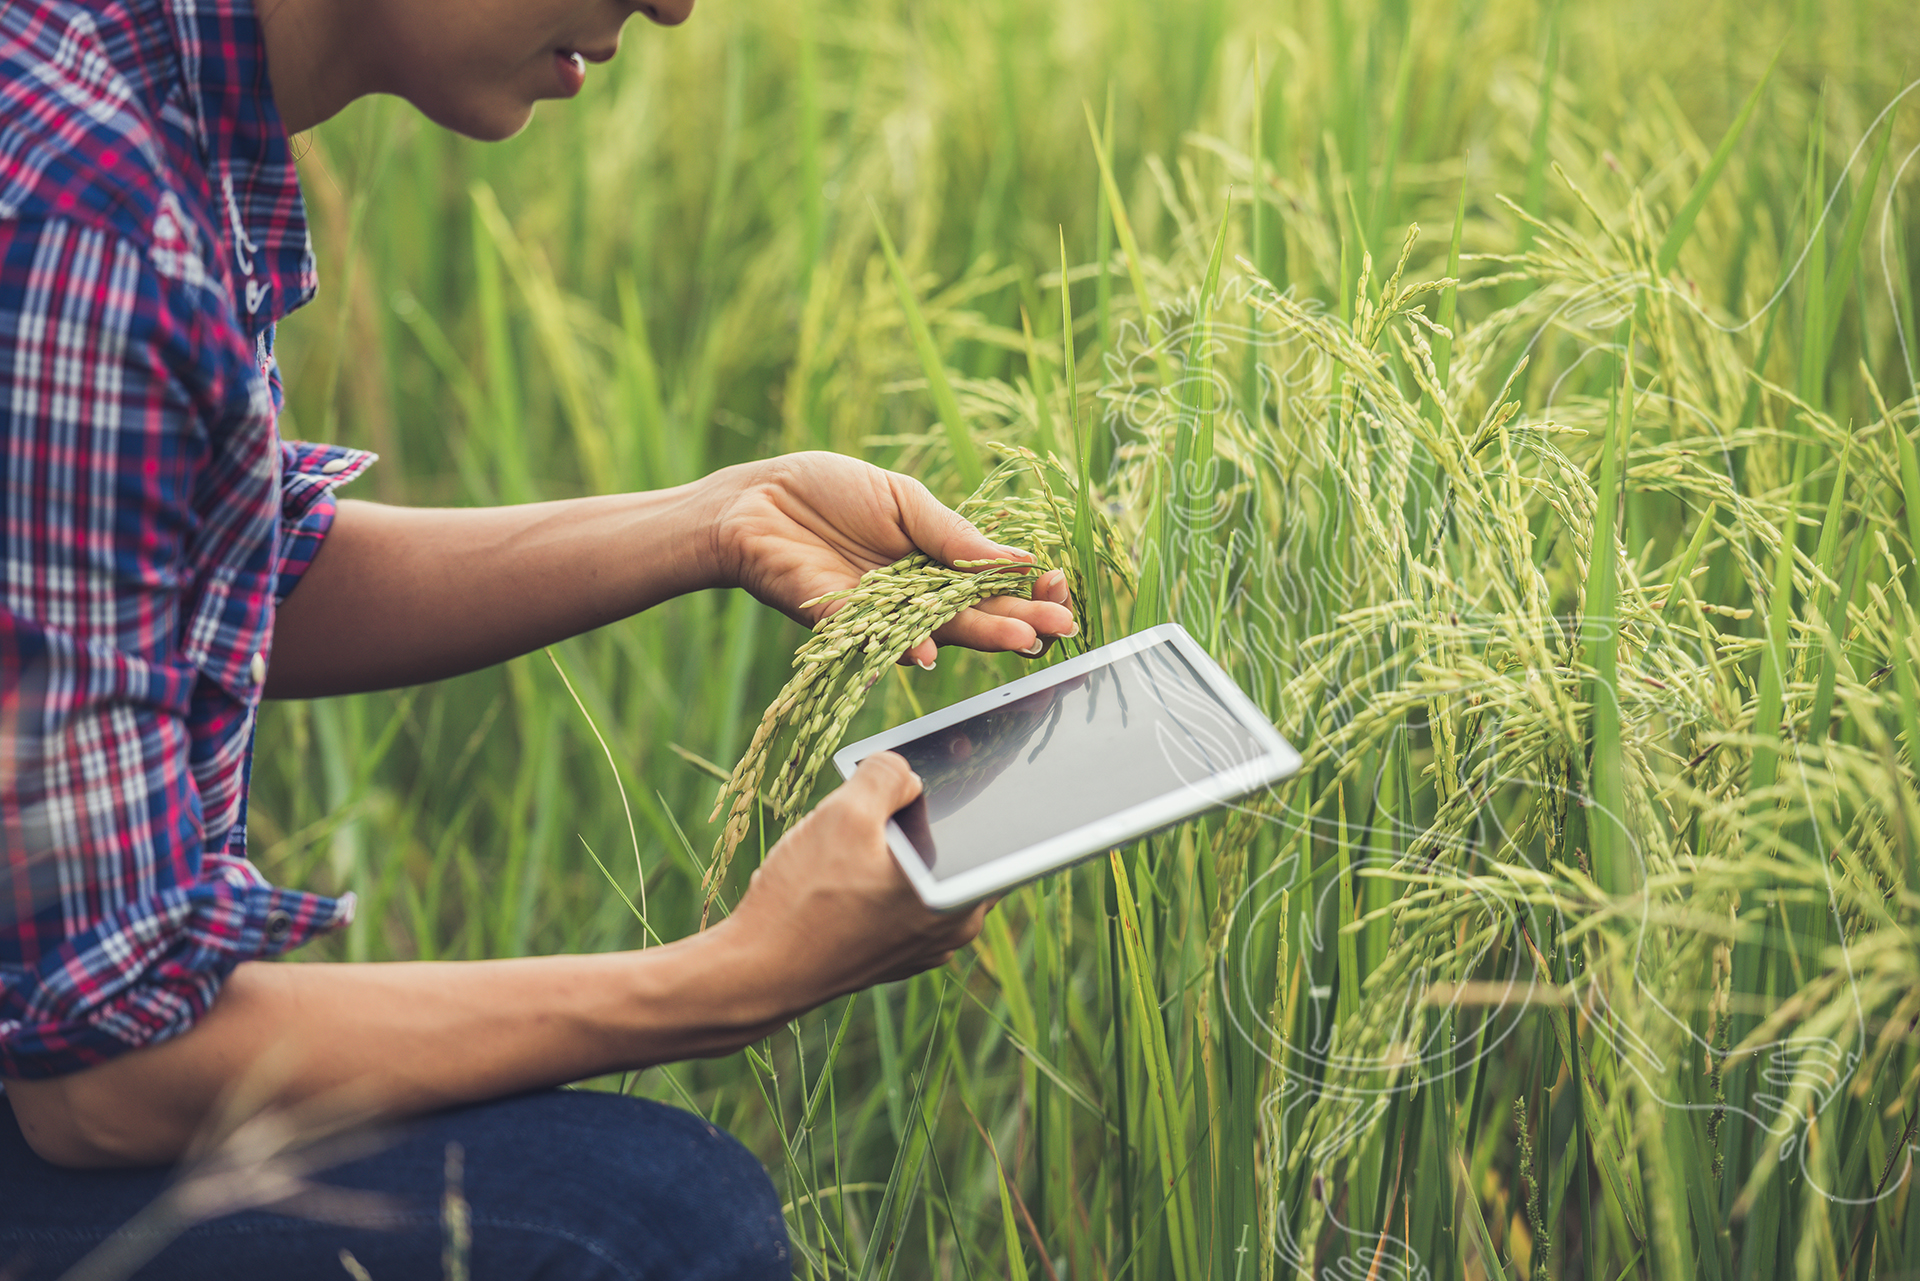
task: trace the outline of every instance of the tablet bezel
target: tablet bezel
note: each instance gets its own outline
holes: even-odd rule
[[[1239,687],[1179,624],[1169,622],[1123,638],[841,748],[832,759],[843,778],[850,776],[861,760],[972,717],[1009,700],[1021,698],[1156,646],[1171,642],[1209,689],[1265,749],[1264,754],[1152,800],[1137,804],[949,878],[934,878],[896,821],[889,820],[886,833],[890,848],[922,900],[935,909],[948,910],[971,904],[1251,793],[1297,773],[1303,760]]]

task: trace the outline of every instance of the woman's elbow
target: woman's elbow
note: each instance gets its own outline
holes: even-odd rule
[[[52,1164],[70,1168],[109,1168],[166,1164],[177,1158],[183,1146],[157,1118],[143,1116],[123,1098],[106,1098],[85,1072],[73,1076],[31,1081],[6,1080],[5,1092],[26,1143],[35,1154]]]

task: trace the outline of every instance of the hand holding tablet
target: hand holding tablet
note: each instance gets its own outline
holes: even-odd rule
[[[841,749],[833,761],[844,777],[876,752],[893,751],[907,759],[924,783],[923,796],[895,814],[886,829],[890,847],[924,903],[941,910],[971,903],[1259,790],[1298,771],[1302,758],[1182,627],[1169,623],[1125,638]]]

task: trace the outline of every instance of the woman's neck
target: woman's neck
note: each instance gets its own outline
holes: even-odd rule
[[[352,0],[259,0],[258,15],[266,47],[269,78],[275,103],[289,135],[306,131],[336,114],[357,98],[382,89],[377,63],[367,52],[379,48],[380,5]]]

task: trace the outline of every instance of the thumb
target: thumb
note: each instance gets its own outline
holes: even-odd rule
[[[922,782],[905,759],[896,753],[882,752],[864,759],[841,790],[850,805],[879,819],[885,819],[914,800],[922,791]]]
[[[909,477],[897,477],[896,502],[904,529],[917,547],[950,567],[960,560],[974,561],[1000,559],[1032,560],[1032,553],[995,543],[982,534],[973,524],[935,498],[923,483]]]

